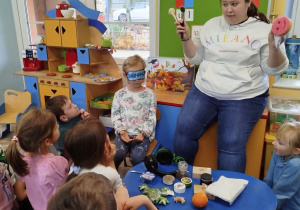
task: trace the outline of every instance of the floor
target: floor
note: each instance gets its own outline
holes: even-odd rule
[[[8,146],[14,134],[15,124],[12,124],[11,127],[11,132],[5,136],[1,138],[0,139],[0,144],[4,149],[5,151]],[[127,172],[132,166],[130,162],[127,157],[127,159],[126,161],[128,166],[124,166],[124,163],[123,163],[119,166],[119,170],[118,171],[122,179],[126,174]],[[112,141],[115,137],[113,133],[112,133],[109,135]]]

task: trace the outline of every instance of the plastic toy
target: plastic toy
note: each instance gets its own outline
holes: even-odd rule
[[[282,38],[282,36],[286,35],[290,30],[292,27],[292,20],[287,17],[284,16],[276,18],[274,22],[273,21],[272,29],[271,29],[275,36],[274,36],[276,48],[278,48],[280,46]]]
[[[147,195],[149,198],[154,204],[158,204],[165,205],[170,202],[168,201],[169,200],[165,197],[169,195],[174,195],[174,193],[170,188],[165,186],[160,189],[156,188],[150,188],[147,184],[143,184],[139,186],[140,191],[141,190],[143,190],[142,194]]]
[[[286,35],[290,30],[292,27],[292,20],[285,16],[281,16],[283,17],[279,17],[274,20],[272,27],[272,31],[275,35],[282,36]]]

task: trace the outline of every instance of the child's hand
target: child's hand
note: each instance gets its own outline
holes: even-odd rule
[[[142,142],[143,141],[145,136],[143,132],[141,133],[133,138],[133,139],[137,141],[141,141]]]
[[[147,196],[143,195],[137,195],[139,196],[130,197],[130,198],[126,200],[123,210],[135,210],[144,205],[145,206],[147,210],[155,210],[157,209],[153,203],[150,200]]]
[[[90,117],[90,113],[86,112],[84,109],[80,109],[81,117],[82,119],[86,119]]]
[[[134,139],[130,139],[127,132],[123,130],[123,131],[120,132],[121,139],[125,142],[127,143],[132,141]]]

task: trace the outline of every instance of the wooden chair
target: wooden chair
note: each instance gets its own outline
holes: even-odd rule
[[[149,145],[148,152],[147,150],[146,156],[147,156],[153,153],[156,149],[157,148],[159,147],[159,144],[157,140],[153,139],[151,143]],[[157,107],[156,112],[156,120],[159,121],[161,117],[161,114],[159,109]],[[126,158],[124,160],[124,166],[128,166],[126,160]],[[126,155],[126,157],[127,157],[131,156],[130,155],[129,151]]]
[[[19,118],[23,112],[27,110],[30,106],[33,106],[31,102],[31,96],[30,92],[24,91],[26,92],[20,92],[15,90],[9,89],[5,91],[4,96],[4,101],[5,102],[0,105],[0,125],[6,125],[6,129],[5,131],[1,129],[0,132],[1,137],[3,133],[4,135],[9,132],[10,132],[10,124],[16,123]]]

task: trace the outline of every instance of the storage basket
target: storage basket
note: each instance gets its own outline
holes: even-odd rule
[[[286,122],[300,122],[300,98],[295,98],[280,96],[272,96],[270,97],[269,98],[269,106],[268,106],[270,113],[269,118],[270,122],[269,129],[269,133],[275,135],[280,126],[281,125]]]
[[[89,101],[90,107],[94,108],[103,109],[111,109],[112,104],[113,100],[114,93],[106,93],[106,94],[99,96],[94,99]]]

